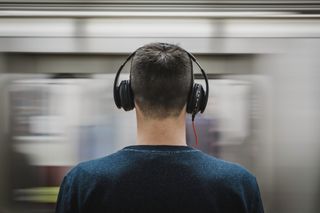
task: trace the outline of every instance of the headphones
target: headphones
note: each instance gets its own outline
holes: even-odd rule
[[[205,92],[202,86],[202,84],[194,83],[193,72],[192,68],[192,86],[190,90],[187,102],[186,112],[192,114],[192,120],[194,120],[195,115],[199,112],[203,113],[207,105],[209,93],[208,79],[205,72],[192,54],[185,50],[184,50],[188,55],[191,60],[198,66],[204,78],[206,86]],[[128,57],[118,70],[115,77],[113,91],[114,101],[116,105],[119,109],[122,108],[126,111],[133,110],[135,105],[134,102],[134,95],[131,87],[130,80],[125,80],[121,81],[120,85],[118,87],[118,81],[120,74],[122,70],[126,64],[136,53],[140,48],[139,48],[128,56]],[[165,47],[169,46],[169,44],[161,43]]]

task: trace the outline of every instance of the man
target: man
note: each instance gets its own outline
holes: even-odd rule
[[[137,212],[141,213],[162,212],[237,213],[262,213],[263,209],[258,186],[255,177],[245,169],[238,165],[214,158],[186,145],[186,128],[185,124],[186,112],[186,106],[193,83],[191,57],[186,51],[175,45],[156,43],[152,43],[139,48],[133,56],[130,75],[130,86],[133,94],[137,120],[137,145],[128,146],[113,154],[96,160],[81,163],[69,172],[64,179],[60,189],[56,212],[60,213],[75,212],[99,213],[104,212]]]

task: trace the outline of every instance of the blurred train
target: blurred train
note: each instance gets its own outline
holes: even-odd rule
[[[10,1],[0,0],[0,203],[0,212],[53,212],[60,182],[67,171],[79,162],[107,155],[125,146],[135,143],[135,113],[119,111],[113,104],[112,93],[114,74],[127,55],[148,42],[167,42],[177,44],[193,53],[208,74],[211,91],[207,111],[196,119],[200,145],[196,146],[190,123],[187,117],[187,143],[213,156],[242,164],[257,176],[266,213],[316,213],[320,211],[320,86],[320,3],[316,1],[257,1],[203,1],[187,0],[183,1],[129,0],[112,1],[108,0],[91,1],[71,0],[20,0]],[[195,70],[196,81],[202,81],[199,71]],[[127,78],[129,66],[121,77]]]

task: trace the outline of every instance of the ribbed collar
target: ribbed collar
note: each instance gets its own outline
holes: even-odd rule
[[[131,145],[126,147],[122,149],[125,150],[136,150],[153,151],[186,151],[197,150],[193,148],[188,146],[170,145]]]

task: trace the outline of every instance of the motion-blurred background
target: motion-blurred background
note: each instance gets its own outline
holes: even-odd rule
[[[273,0],[225,0],[221,1],[197,0],[90,0],[0,0],[0,212],[53,212],[60,182],[67,171],[77,163],[109,154],[125,146],[135,143],[135,115],[133,111],[125,113],[114,106],[112,92],[114,74],[129,53],[148,42],[166,42],[178,44],[194,54],[208,74],[211,90],[207,112],[195,119],[200,143],[198,148],[211,155],[242,164],[258,177],[266,213],[320,213],[320,10],[320,1]],[[187,139],[189,145],[196,146],[188,117],[187,122]],[[202,81],[199,71],[195,70],[198,81]],[[128,66],[122,78],[128,78]]]

